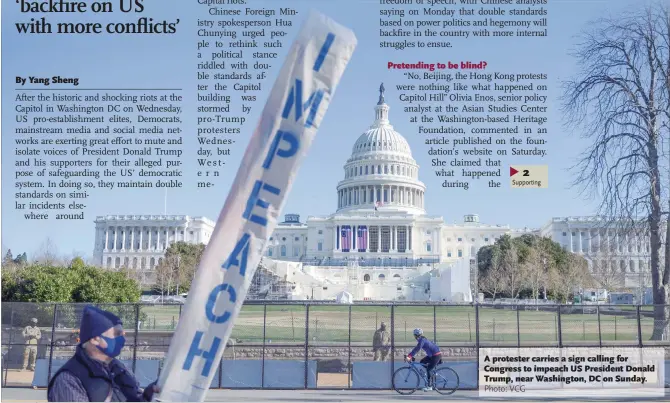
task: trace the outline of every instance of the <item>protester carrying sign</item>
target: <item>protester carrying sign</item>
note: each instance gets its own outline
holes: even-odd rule
[[[83,312],[80,331],[80,343],[76,348],[75,354],[54,376],[48,386],[48,402],[96,402],[151,401],[154,393],[159,390],[156,385],[152,384],[145,390],[141,389],[133,374],[117,359],[125,343],[125,333],[120,319],[111,313],[88,305]]]

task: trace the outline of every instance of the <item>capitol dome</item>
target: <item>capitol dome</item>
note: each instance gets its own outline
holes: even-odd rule
[[[344,167],[345,177],[338,185],[338,212],[358,210],[401,211],[412,214],[425,214],[423,201],[425,186],[418,178],[418,166],[412,155],[410,146],[406,139],[392,127],[388,118],[389,106],[385,103],[384,94],[385,89],[382,83],[379,90],[379,98],[375,109],[375,120],[368,130],[359,136],[352,149],[351,155]]]

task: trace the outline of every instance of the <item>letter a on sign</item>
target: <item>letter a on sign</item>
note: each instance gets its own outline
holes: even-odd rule
[[[357,41],[353,32],[320,14],[312,13],[297,36],[270,94],[257,127],[251,139],[212,235],[202,257],[181,317],[171,342],[158,383],[161,391],[156,401],[179,401],[202,402],[209,387],[222,387],[214,377],[251,282],[269,238],[272,234],[300,165],[312,141],[330,103],[336,87],[354,51]]]

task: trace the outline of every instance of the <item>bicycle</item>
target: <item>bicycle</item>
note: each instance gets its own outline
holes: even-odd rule
[[[398,393],[404,395],[410,395],[420,388],[420,381],[423,380],[425,386],[429,385],[425,365],[416,362],[413,356],[408,366],[401,367],[394,372],[392,381],[394,390]],[[432,378],[433,378],[432,387],[439,393],[443,395],[449,395],[454,393],[458,388],[460,381],[458,374],[452,368],[444,366],[440,367],[442,360],[440,361],[433,371]]]

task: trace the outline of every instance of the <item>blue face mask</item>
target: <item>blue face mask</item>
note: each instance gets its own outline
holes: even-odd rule
[[[109,357],[114,358],[118,356],[123,348],[125,344],[125,336],[118,336],[114,338],[105,337],[101,335],[100,337],[106,341],[108,347],[104,348],[97,346],[99,350]]]

